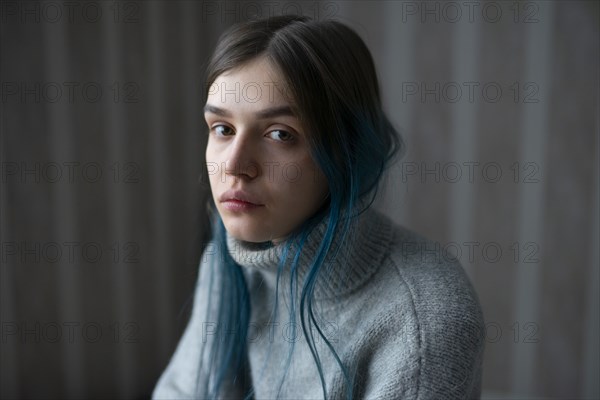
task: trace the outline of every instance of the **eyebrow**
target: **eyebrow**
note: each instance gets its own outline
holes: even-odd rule
[[[290,116],[295,117],[296,115],[293,111],[291,107],[286,105],[286,106],[275,107],[266,109],[259,111],[255,114],[258,118],[263,119],[271,118],[281,116]],[[229,111],[212,105],[206,104],[204,107],[204,113],[208,112],[224,117],[231,117],[232,115]]]

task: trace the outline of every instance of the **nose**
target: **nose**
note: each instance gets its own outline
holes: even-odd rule
[[[260,173],[260,166],[258,162],[258,156],[256,148],[250,137],[250,132],[242,132],[238,131],[234,138],[231,142],[228,150],[229,152],[225,164],[225,174],[229,176],[251,179],[256,178]]]

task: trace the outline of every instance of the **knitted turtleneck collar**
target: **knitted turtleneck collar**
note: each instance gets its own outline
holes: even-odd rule
[[[382,263],[383,259],[388,253],[392,236],[392,221],[386,216],[371,207],[358,216],[353,236],[349,230],[345,242],[338,252],[337,257],[330,270],[323,269],[318,278],[315,288],[315,299],[330,299],[345,295],[356,289],[368,280]],[[267,285],[274,287],[279,262],[286,246],[285,241],[276,245],[271,242],[253,243],[237,239],[226,233],[228,250],[233,259],[240,265],[252,271],[257,270],[262,276]],[[298,262],[298,281],[301,287],[305,277],[309,270],[327,229],[326,217],[308,235]],[[292,245],[288,251],[286,266],[280,278],[280,286],[286,287],[290,267],[296,252],[296,246]],[[338,234],[330,249],[334,250],[340,245]],[[323,267],[327,266],[332,257],[328,257]]]

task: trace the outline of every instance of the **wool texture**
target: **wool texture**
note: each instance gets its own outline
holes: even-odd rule
[[[458,259],[452,257],[438,244],[394,222],[386,215],[371,207],[361,214],[347,241],[333,241],[338,256],[326,259],[324,269],[317,279],[314,292],[314,312],[321,329],[342,362],[353,375],[352,399],[478,399],[481,394],[481,378],[485,339],[484,320],[477,294]],[[277,291],[277,270],[284,248],[283,244],[244,242],[227,234],[227,251],[242,269],[251,298],[251,322],[247,338],[247,362],[244,375],[226,385],[221,398],[241,398],[252,384],[255,399],[324,399],[323,390],[317,367],[300,323],[299,301],[302,285],[325,234],[326,222],[321,222],[309,235],[298,262],[295,298],[290,297],[290,268],[282,270]],[[208,311],[209,290],[208,263],[216,262],[215,285],[219,278],[216,242],[212,241],[206,246],[200,265],[191,318],[173,356],[154,389],[152,399],[193,399],[196,381],[205,386],[209,381],[207,371],[199,371],[200,359],[209,352],[201,351],[220,335],[237,333],[215,325],[215,307]],[[314,331],[315,344],[324,374],[327,399],[347,399],[348,388],[342,372],[326,342]],[[296,321],[289,319],[291,305],[295,308]],[[288,266],[295,253],[293,248],[287,255]],[[293,343],[293,351],[287,371],[289,349]]]

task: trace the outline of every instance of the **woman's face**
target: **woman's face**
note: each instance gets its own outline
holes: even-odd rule
[[[255,242],[273,241],[278,243],[321,207],[328,193],[328,185],[325,177],[310,156],[306,130],[292,111],[293,99],[285,93],[285,82],[266,58],[260,57],[236,69],[228,71],[216,78],[209,91],[204,115],[210,131],[206,152],[206,159],[212,193],[218,211],[229,234],[240,240]],[[229,197],[237,197],[256,205],[232,200],[228,201]]]

